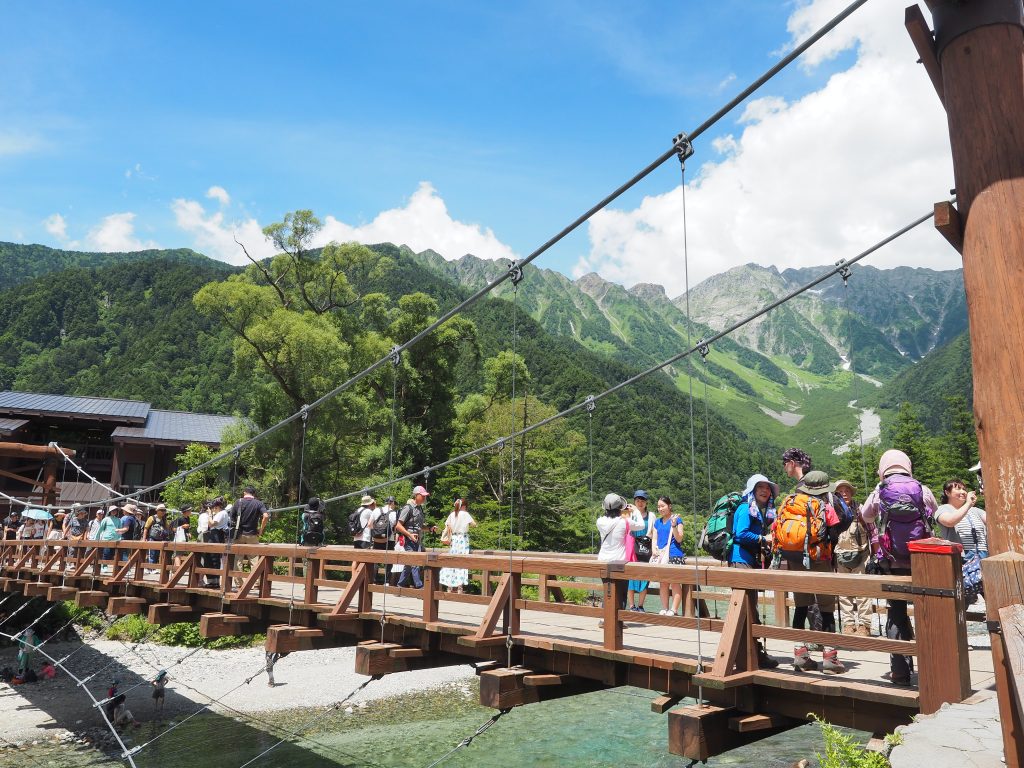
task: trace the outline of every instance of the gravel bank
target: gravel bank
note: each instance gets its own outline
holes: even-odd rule
[[[294,653],[276,663],[274,688],[268,687],[262,647],[230,650],[200,650],[180,661],[193,650],[152,644],[128,644],[116,641],[95,640],[84,643],[48,643],[43,650],[58,659],[73,653],[65,663],[78,678],[96,674],[86,685],[96,699],[101,701],[115,678],[135,717],[146,722],[156,718],[149,682],[159,669],[168,669],[169,681],[162,720],[193,713],[212,698],[221,700],[215,711],[230,715],[233,708],[244,714],[331,706],[348,695],[368,678],[354,673],[355,648],[340,648]],[[104,727],[103,720],[87,696],[66,673],[60,672],[54,680],[13,687],[0,682],[0,720],[3,736],[0,746],[52,739],[69,739],[69,732],[84,734]],[[429,689],[474,678],[473,666],[463,665],[389,675],[372,683],[350,699],[353,704]],[[0,666],[15,666],[15,649],[0,650]],[[39,655],[34,666],[38,670],[43,660]]]

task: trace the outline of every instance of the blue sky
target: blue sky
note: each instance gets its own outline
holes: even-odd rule
[[[8,34],[0,58],[0,239],[102,251],[132,246],[193,247],[228,261],[242,258],[225,233],[235,234],[260,251],[258,229],[296,208],[309,208],[334,222],[327,232],[340,238],[387,235],[456,258],[468,249],[486,256],[523,255],[663,151],[677,131],[691,129],[774,61],[802,28],[841,5],[830,0],[811,3],[725,0],[714,2],[612,4],[572,2],[384,4],[231,2],[8,4],[2,12]],[[793,67],[761,93],[763,109],[745,115],[739,110],[701,142],[690,169],[699,212],[701,185],[713,186],[715,172],[755,151],[747,134],[827,91],[834,76],[855,72],[871,45],[852,31],[811,67]],[[571,274],[593,268],[621,282],[666,281],[672,270],[642,266],[666,248],[663,243],[645,257],[633,236],[662,226],[644,213],[644,205],[670,207],[679,181],[678,165],[668,164],[615,206],[631,232],[616,227],[616,215],[560,245],[540,264]],[[704,219],[707,248],[720,249],[714,232],[731,224]],[[718,211],[729,198],[724,191],[706,206]],[[852,233],[829,245],[839,249],[856,241]],[[742,262],[747,252],[741,242],[729,251]],[[876,48],[887,52],[893,36],[888,32]],[[707,271],[721,260],[708,251]]]

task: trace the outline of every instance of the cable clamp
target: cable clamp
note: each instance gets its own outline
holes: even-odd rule
[[[685,166],[685,162],[687,158],[693,155],[694,151],[693,147],[686,133],[684,132],[677,135],[673,141],[673,146],[676,150],[676,154],[681,164]]]
[[[303,422],[307,421],[309,413],[309,405],[304,403],[300,409],[301,418]]]
[[[593,395],[589,395],[584,402],[584,407],[587,412],[591,414],[596,410],[597,406],[595,397]]]
[[[503,437],[498,439],[497,443],[497,447],[499,452],[504,450],[506,443],[506,438]]]
[[[430,466],[423,469],[422,474],[424,478],[424,485],[429,484],[431,472]]]
[[[837,268],[837,273],[843,280],[845,285],[853,273],[850,268],[846,263],[846,259],[843,258],[834,263]]]
[[[393,365],[397,368],[401,363],[401,349],[400,345],[396,345],[392,347],[389,358]]]
[[[696,348],[700,355],[701,355],[702,359],[706,359],[710,351],[709,344],[702,337],[697,343]]]
[[[524,276],[523,268],[519,261],[514,261],[509,264],[508,273],[507,273],[513,285],[516,286],[521,282]]]

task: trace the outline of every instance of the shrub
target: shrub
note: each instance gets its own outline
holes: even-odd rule
[[[890,764],[886,757],[879,753],[867,750],[858,744],[854,736],[842,732],[832,725],[812,714],[808,715],[813,718],[821,729],[825,745],[825,753],[816,755],[821,768],[890,768]]]

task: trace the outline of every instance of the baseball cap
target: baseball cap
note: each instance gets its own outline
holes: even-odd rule
[[[421,485],[417,485],[413,490],[413,495],[421,495],[425,497],[430,495],[426,488]]]

